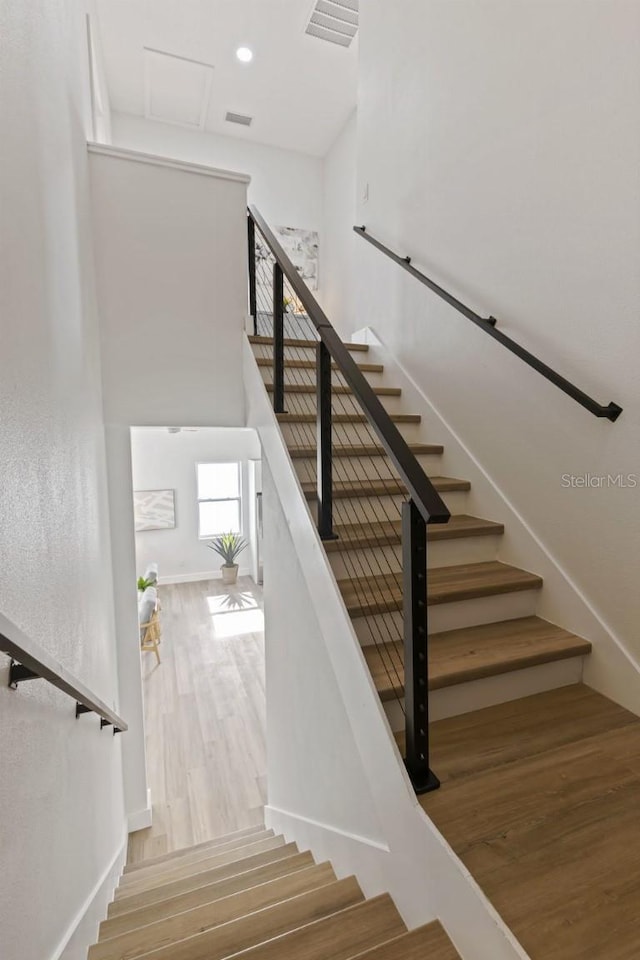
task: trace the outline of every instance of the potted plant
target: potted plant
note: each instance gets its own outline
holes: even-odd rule
[[[238,566],[236,559],[242,551],[247,546],[247,542],[237,534],[231,533],[227,533],[215,538],[208,543],[207,545],[222,557],[224,561],[221,567],[223,582],[228,585],[235,584],[237,579],[238,571]]]

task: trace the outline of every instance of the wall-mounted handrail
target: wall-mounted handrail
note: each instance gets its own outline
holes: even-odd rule
[[[126,722],[68,671],[43,648],[12,623],[4,615],[0,614],[0,651],[12,657],[9,674],[9,686],[15,689],[19,683],[34,679],[44,679],[74,699],[76,703],[76,717],[89,712],[96,713],[101,719],[101,727],[112,725],[114,733],[125,731],[129,728]]]
[[[622,407],[612,402],[606,405],[601,404],[516,342],[496,328],[496,319],[492,317],[484,318],[468,307],[412,265],[410,257],[402,257],[368,233],[365,226],[354,226],[353,230],[431,290],[438,296],[500,343],[595,416],[615,422],[622,412]]]
[[[249,209],[250,218],[266,240],[277,263],[288,280],[336,365],[340,370],[384,448],[398,471],[423,519],[429,523],[447,523],[450,516],[448,509],[387,412],[347,349],[257,208],[252,205]]]

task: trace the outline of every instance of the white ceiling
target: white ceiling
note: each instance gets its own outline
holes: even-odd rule
[[[99,24],[111,107],[114,111],[163,119],[190,127],[319,155],[325,155],[356,103],[357,39],[347,48],[304,34],[315,0],[98,0]],[[253,117],[249,128],[224,121],[228,111]],[[250,64],[239,63],[234,53],[239,46],[250,46],[255,56]]]

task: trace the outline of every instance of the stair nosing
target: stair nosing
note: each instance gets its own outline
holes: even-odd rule
[[[229,866],[235,863],[240,863],[244,860],[286,846],[283,836],[273,836],[229,850],[220,855],[196,860],[191,862],[171,861],[171,866],[168,870],[143,876],[139,880],[135,873],[131,880],[117,887],[117,902],[121,901],[152,889],[214,869]],[[238,854],[225,862],[216,863],[222,856]],[[188,871],[183,875],[174,876],[174,871]],[[251,852],[245,852],[255,846],[262,847]]]
[[[240,876],[268,863],[276,863],[294,856],[300,852],[295,843],[291,843],[236,861],[187,876],[175,879],[143,891],[138,891],[134,894],[112,901],[110,907],[116,908],[106,919],[110,919],[130,913],[149,905],[177,897],[189,890],[172,893],[154,898],[147,904],[131,905],[130,901],[144,897],[155,891],[161,893],[176,884],[186,884],[189,880],[194,880],[194,886],[189,889],[194,890],[202,886],[208,886],[214,883],[223,881],[235,876]],[[197,883],[198,878],[202,878],[213,872],[235,866],[240,867],[237,871],[217,880],[204,880],[201,884]],[[246,863],[256,857],[261,857],[278,852],[283,852],[283,856],[267,860],[261,863],[246,868]]]
[[[428,685],[430,690],[445,689],[494,676],[498,676],[539,665],[586,656],[591,652],[591,643],[570,631],[537,617],[533,616],[440,632],[429,636],[430,655]],[[555,649],[547,649],[544,654],[536,653],[533,648],[528,652],[521,651],[517,656],[497,662],[469,665],[466,669],[437,673],[438,656],[446,646],[452,636],[460,637],[467,635],[470,646],[481,645],[480,635],[504,628],[507,624],[520,625],[521,631],[534,624],[543,633],[549,628],[561,634],[557,639]],[[373,645],[363,647],[363,653],[371,670],[371,659],[380,658],[384,672],[371,672],[382,702],[404,695],[403,668],[403,646],[401,641],[392,641],[379,646]],[[486,647],[491,648],[491,640],[487,638]],[[375,682],[381,677],[386,683]],[[379,652],[382,646],[385,653]]]
[[[147,914],[160,910],[165,911],[175,909],[175,912],[167,915],[177,915],[193,908],[192,906],[185,907],[176,903],[193,895],[197,896],[199,891],[208,897],[220,891],[220,884],[225,884],[243,877],[250,881],[249,885],[231,893],[225,893],[222,897],[214,896],[212,900],[203,900],[202,904],[244,893],[251,889],[320,865],[315,863],[309,851],[291,854],[281,859],[262,864],[242,873],[209,882],[166,898],[136,907],[132,910],[108,916],[100,924],[100,939],[112,939],[103,935],[103,930],[109,930],[126,925],[127,931],[156,921],[146,919]],[[279,865],[284,871],[266,879],[259,878],[256,876],[269,867],[275,868]],[[142,916],[146,917],[142,924],[139,921]],[[135,926],[128,925],[135,921]]]
[[[255,834],[250,834],[239,839],[236,846],[234,841],[228,841],[234,845],[229,847],[224,843],[207,846],[195,846],[192,852],[190,847],[182,850],[173,858],[155,863],[146,863],[142,860],[139,869],[123,873],[119,887],[123,889],[132,884],[138,883],[145,879],[163,875],[164,870],[169,871],[191,864],[195,865],[205,860],[237,851],[240,853],[245,846],[249,846],[275,837],[274,831],[266,829]],[[150,872],[146,872],[147,868]]]
[[[377,521],[373,520],[355,524],[334,524],[334,531],[337,535],[337,539],[324,541],[323,545],[327,553],[331,553],[396,545],[401,542],[401,521]],[[429,541],[453,540],[489,536],[503,536],[505,524],[465,514],[453,514],[447,524],[427,524],[427,537]],[[349,527],[359,528],[371,532],[350,536],[339,532]],[[461,520],[473,520],[476,524],[467,526],[455,523],[457,518]],[[376,528],[381,529],[378,536],[375,532]]]
[[[357,459],[363,457],[387,457],[388,455],[383,447],[375,445],[339,444],[333,443],[332,448],[332,457],[337,458],[350,458]],[[406,445],[415,456],[440,456],[444,451],[444,446],[440,444],[410,443]],[[311,459],[315,462],[317,455],[317,449],[316,445],[288,446],[288,452],[292,460]]]
[[[234,832],[207,840],[189,847],[182,847],[157,856],[125,864],[123,875],[128,875],[135,872],[142,867],[151,866],[176,859],[182,855],[202,849],[213,849],[234,842],[234,838],[239,841],[246,837],[250,837],[257,833],[261,833],[265,828],[261,825]]]
[[[333,481],[332,490],[334,499],[351,499],[392,496],[403,496],[409,491],[401,481],[394,478],[388,478],[380,480],[370,478],[359,480]],[[429,478],[436,492],[467,492],[471,486],[469,481],[450,477],[433,476]],[[311,481],[304,481],[300,484],[307,500],[317,500],[317,485]]]
[[[542,578],[538,575],[514,566],[496,561],[486,561],[477,563],[461,564],[429,569],[428,585],[431,589],[431,595],[427,594],[427,605],[433,606],[542,588]],[[398,582],[402,577],[402,572],[399,570],[388,574],[376,577],[342,578],[337,581],[348,611],[352,618],[379,613],[390,612],[400,609],[402,598]],[[518,574],[517,578],[479,585],[466,587],[461,584],[456,590],[451,590],[447,593],[436,592],[434,585],[434,576],[443,571],[465,570],[470,574],[480,573],[483,568],[486,572],[490,568],[505,568],[496,572],[503,575],[508,570]],[[350,584],[359,584],[361,596],[357,601],[345,599],[344,594]],[[389,599],[384,599],[383,592],[376,598],[372,592],[379,583],[379,591],[387,591]],[[364,602],[362,596],[368,598]]]

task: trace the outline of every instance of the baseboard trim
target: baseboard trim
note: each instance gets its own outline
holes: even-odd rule
[[[152,826],[152,814],[151,791],[147,788],[147,806],[141,810],[133,813],[128,816],[127,825],[128,833],[132,833]]]
[[[163,585],[203,581],[206,580],[222,580],[222,575],[219,569],[217,570],[205,571],[189,574],[179,574],[164,576],[159,576],[158,581],[159,585]],[[251,571],[249,567],[239,569],[238,577],[251,576]]]
[[[97,931],[100,918],[106,916],[107,905],[111,898],[126,859],[127,837],[125,836],[120,846],[70,924],[58,945],[50,957],[50,960],[75,960],[75,957],[86,957],[89,945],[97,938]],[[95,904],[95,921],[89,917]],[[82,926],[86,921],[87,931],[81,934]],[[78,938],[77,944],[72,943],[74,936]]]
[[[390,853],[390,848],[386,843],[371,838],[356,834],[328,824],[267,804],[264,809],[266,823],[267,817],[275,819],[279,817],[295,821],[307,827],[328,832],[348,841],[366,845],[384,853]]]

